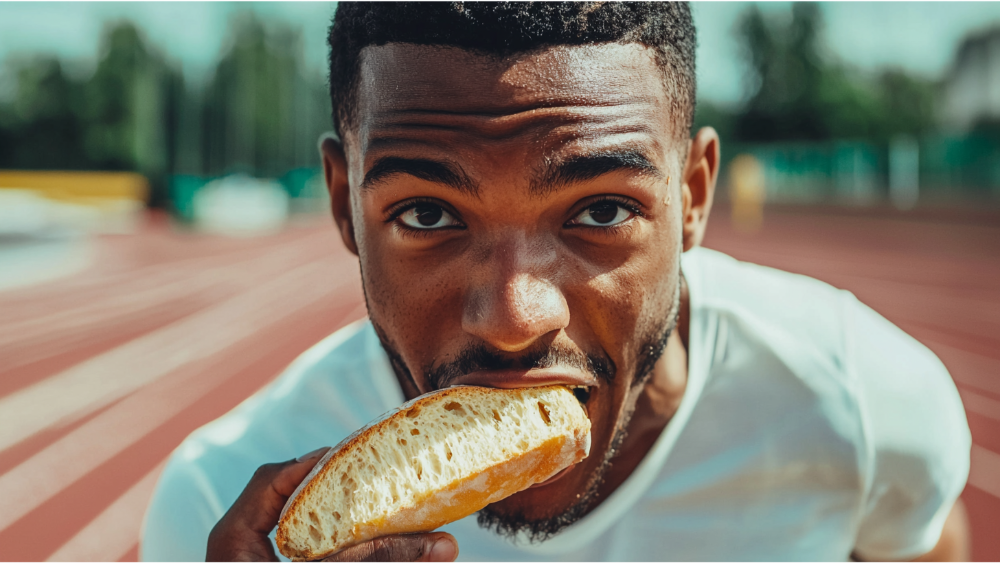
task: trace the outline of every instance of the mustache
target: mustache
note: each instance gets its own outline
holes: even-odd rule
[[[585,371],[608,383],[614,379],[616,369],[614,364],[605,354],[591,354],[555,345],[528,351],[517,356],[512,356],[492,350],[480,343],[462,350],[453,360],[432,366],[424,370],[429,381],[436,390],[450,386],[451,382],[465,375],[478,371],[486,371],[516,369],[528,370],[563,366]]]

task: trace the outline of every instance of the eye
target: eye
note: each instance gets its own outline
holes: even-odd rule
[[[586,208],[570,222],[571,224],[600,227],[608,227],[617,225],[632,218],[636,213],[629,209],[622,204],[611,200],[604,200],[592,204]]]
[[[432,203],[423,202],[413,205],[398,215],[398,219],[406,226],[414,229],[427,230],[444,228],[458,226],[462,225],[452,215],[440,206]]]

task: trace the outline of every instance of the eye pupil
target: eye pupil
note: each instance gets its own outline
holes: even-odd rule
[[[423,226],[429,227],[435,225],[441,220],[443,212],[441,207],[433,205],[417,205],[414,209],[417,221]]]
[[[590,218],[597,223],[604,224],[610,223],[617,217],[619,209],[619,205],[609,202],[599,202],[590,206],[589,211]]]

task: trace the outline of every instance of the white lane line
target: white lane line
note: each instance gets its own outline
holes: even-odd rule
[[[51,332],[32,339],[0,346],[0,357],[6,358],[1,373],[63,354],[86,349],[91,346],[98,346],[116,338],[127,340],[145,332],[149,332],[227,298],[238,290],[218,284],[199,284],[194,281],[184,294],[166,295],[143,302],[135,302],[131,309],[115,311],[113,315],[97,315],[88,322],[82,322],[72,327],[54,326]],[[43,375],[55,375],[51,372]]]
[[[1000,401],[995,400],[966,389],[958,389],[964,405],[967,411],[999,421],[1000,421]]]
[[[148,473],[49,557],[47,561],[117,561],[122,557],[138,542],[141,532],[140,528],[145,509],[153,493],[156,482],[165,464],[161,462],[158,466]]]
[[[196,238],[164,232],[145,233],[124,239],[102,240],[95,266],[79,276],[70,277],[57,283],[19,291],[11,303],[9,294],[0,293],[0,304],[13,310],[15,317],[30,318],[33,301],[54,301],[58,303],[77,303],[105,295],[106,287],[133,284],[147,285],[147,278],[154,279],[162,275],[169,275],[171,271],[192,271],[223,260],[240,261],[278,251],[282,248],[308,244],[329,247],[332,240],[336,240],[336,233],[316,229],[289,236],[283,234],[276,238],[254,239],[250,241],[221,241],[216,237]],[[151,261],[135,257],[153,251],[156,259]],[[202,247],[196,255],[190,256],[189,249],[192,244]]]
[[[324,262],[314,262],[263,282],[255,280],[259,285],[218,304],[101,354],[31,386],[0,398],[0,450],[6,449],[40,431],[75,420],[162,377],[185,364],[207,358],[255,333],[259,327],[285,315],[305,298],[311,299],[317,290],[330,291],[333,284],[325,285],[322,281],[337,278],[330,273],[334,265]],[[305,279],[320,287],[312,287],[308,284],[296,291],[289,291],[290,287],[299,287]]]
[[[230,378],[235,377],[272,351],[270,346],[262,346],[233,358],[224,369],[218,369],[209,358],[195,369],[186,365],[184,371],[160,383],[139,390],[7,472],[0,476],[0,506],[7,507],[0,514],[0,531],[6,528],[96,468],[168,421],[172,417]],[[294,283],[284,279],[284,290],[297,296],[295,300],[288,298],[282,300],[283,311],[261,323],[249,322],[258,330],[289,315],[307,308],[339,288],[324,286],[320,281],[326,277],[325,265],[317,264],[299,268],[309,273]]]
[[[990,494],[996,498],[1000,498],[1000,455],[983,447],[973,444],[971,452],[971,466],[968,484]]]
[[[8,291],[52,281],[75,274],[84,270],[92,264],[95,256],[94,246],[91,238],[73,237],[53,240],[36,239],[19,243],[0,245],[0,291]]]
[[[128,264],[126,268],[111,268],[111,272],[78,283],[72,278],[35,296],[21,296],[15,303],[2,303],[14,311],[11,318],[0,329],[0,343],[10,330],[20,334],[28,326],[49,327],[66,315],[84,311],[96,301],[106,300],[109,287],[123,294],[137,293],[214,269],[224,269],[235,264],[252,263],[264,256],[271,256],[306,248],[316,254],[324,250],[326,233],[313,233],[298,239],[277,243],[273,242],[257,247],[246,246],[223,254],[182,258],[148,265]],[[37,311],[36,303],[54,303],[58,304],[43,311]],[[174,251],[179,254],[184,248],[178,247]]]
[[[190,294],[219,285],[245,285],[250,278],[236,278],[230,274],[235,270],[280,270],[321,257],[321,249],[315,245],[300,245],[259,257],[247,256],[237,259],[230,256],[218,257],[210,261],[142,276],[135,282],[109,284],[99,299],[91,299],[74,307],[53,311],[40,302],[36,314],[0,325],[0,348],[16,345],[20,348],[39,340],[50,342],[59,340],[55,331],[72,333],[102,321],[115,318],[178,296]]]

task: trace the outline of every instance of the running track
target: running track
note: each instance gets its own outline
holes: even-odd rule
[[[189,432],[224,413],[277,375],[294,357],[327,334],[365,314],[356,264],[330,227],[295,228],[264,239],[226,239],[178,233],[158,219],[135,235],[99,237],[93,266],[71,277],[0,294],[0,560],[136,560],[141,518],[164,459]],[[903,220],[834,214],[769,212],[762,230],[752,235],[734,233],[724,212],[716,213],[706,244],[740,258],[814,276],[850,291],[933,349],[950,369],[964,398],[975,443],[970,484],[963,495],[972,521],[975,560],[1000,560],[1000,319],[1000,224]]]

